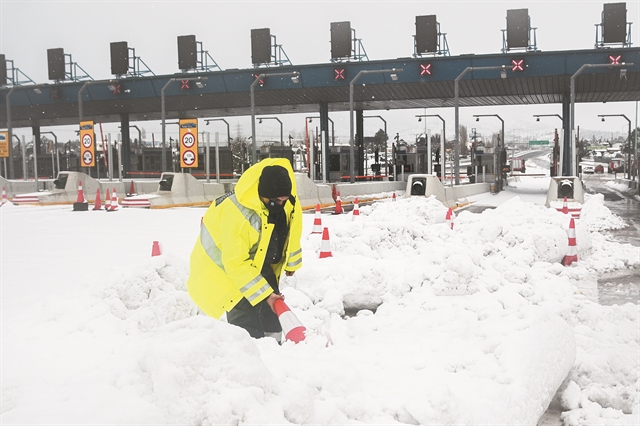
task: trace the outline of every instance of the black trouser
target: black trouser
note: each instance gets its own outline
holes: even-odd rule
[[[227,321],[231,324],[241,327],[248,331],[251,337],[256,338],[261,338],[265,336],[265,332],[268,333],[281,332],[282,329],[277,316],[272,310],[265,299],[253,307],[248,300],[244,298],[231,310],[227,314]]]

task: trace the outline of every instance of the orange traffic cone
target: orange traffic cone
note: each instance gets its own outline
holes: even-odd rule
[[[330,246],[328,227],[324,227],[323,231],[321,249],[319,257],[321,258],[332,257]]]
[[[135,192],[134,181],[132,180],[130,184],[130,189],[128,194],[126,195],[129,196],[138,195]]]
[[[100,192],[99,187],[96,191],[96,197],[94,206],[93,210],[101,210],[102,206],[101,205]]]
[[[9,201],[7,199],[5,187],[2,187],[2,198],[0,204],[0,206],[5,204]]]
[[[396,200],[396,193],[394,192],[393,191],[392,200],[393,201],[395,202]]]
[[[106,189],[105,204],[105,211],[111,211],[111,197],[110,190],[108,189]]]
[[[110,208],[112,212],[113,211],[117,210],[118,206],[118,201],[116,193],[116,189],[114,187],[112,194],[111,204]]]
[[[81,181],[79,181],[78,186],[77,201],[75,202],[80,203],[84,203],[86,202],[84,196],[82,185]]]
[[[355,216],[359,216],[359,201],[357,197],[356,197],[354,201],[354,206],[352,212],[352,220],[353,220]]]
[[[292,341],[297,344],[305,339],[306,328],[303,325],[282,299],[276,299],[274,302],[274,308],[282,327],[283,333],[286,339]]]
[[[446,222],[450,228],[451,229],[453,229],[454,224],[453,223],[453,213],[452,208],[449,208],[446,215]]]
[[[333,214],[341,214],[344,212],[342,206],[342,204],[340,196],[340,192],[338,190],[337,195],[335,207],[335,210]]]
[[[88,211],[88,204],[85,199],[82,187],[82,184],[80,180],[78,184],[78,189],[77,200],[73,205],[73,211]]]
[[[569,246],[568,250],[568,254],[564,257],[562,262],[563,266],[569,266],[574,262],[578,261],[576,241],[575,224],[574,218],[571,218],[569,227],[568,232],[568,242]]]
[[[314,222],[313,229],[311,234],[321,234],[322,232],[321,213],[320,208],[320,204],[317,204],[316,206]]]
[[[565,196],[564,198],[562,212],[564,214],[568,214],[568,210],[567,197]]]
[[[158,241],[153,241],[152,249],[152,253],[151,256],[153,257],[161,255],[161,249]]]

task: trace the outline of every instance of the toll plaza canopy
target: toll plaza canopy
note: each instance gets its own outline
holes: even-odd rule
[[[260,83],[254,85],[255,112],[261,114],[316,113],[322,104],[330,111],[345,111],[350,109],[349,85],[353,81],[355,110],[372,110],[455,107],[455,80],[466,71],[459,81],[459,106],[482,106],[569,103],[572,75],[575,87],[575,102],[611,102],[640,100],[640,48],[617,48],[573,51],[504,53],[496,54],[406,58],[372,61],[358,61],[185,73],[157,76],[16,86],[0,89],[0,127],[28,127],[78,124],[81,108],[83,118],[105,123],[121,121],[124,114],[132,121],[160,120],[162,116],[162,98],[164,93],[166,119],[251,115],[251,87],[257,75],[266,74]],[[299,72],[297,83],[284,74]],[[475,68],[501,67],[505,69],[479,70]]]

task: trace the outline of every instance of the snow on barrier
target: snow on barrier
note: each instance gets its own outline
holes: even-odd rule
[[[405,197],[418,196],[423,196],[428,197],[432,195],[445,206],[448,207],[456,206],[456,203],[451,194],[447,194],[441,181],[436,176],[425,174],[413,174],[408,176],[405,191]]]
[[[85,194],[92,194],[97,192],[100,188],[100,183],[86,174],[81,172],[64,171],[59,173],[57,178],[54,181],[54,188],[49,191],[42,191],[18,194],[14,195],[12,202],[17,205],[24,204],[50,205],[63,204],[74,204],[78,198],[78,188],[81,181],[83,189]],[[94,200],[88,200],[87,201],[94,202]]]
[[[133,208],[163,208],[187,206],[209,206],[213,200],[231,190],[231,184],[209,184],[199,181],[189,173],[175,173],[165,172],[161,176],[158,186],[158,190],[148,194],[142,194],[124,198],[121,202],[122,207]]]
[[[559,211],[566,214],[570,214],[575,218],[580,218],[581,209],[584,202],[584,195],[582,183],[578,177],[572,176],[564,176],[560,177],[551,177],[550,184],[547,195],[545,206],[549,208],[554,208]]]

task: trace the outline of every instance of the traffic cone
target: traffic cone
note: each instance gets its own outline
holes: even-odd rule
[[[153,257],[161,255],[161,249],[158,241],[153,241],[152,249],[152,253],[151,256]]]
[[[321,213],[320,208],[320,204],[317,204],[316,206],[314,222],[313,229],[311,234],[321,234],[322,232]]]
[[[0,204],[0,206],[5,204],[9,201],[7,199],[5,187],[2,187],[2,198]]]
[[[113,211],[117,210],[118,206],[118,201],[116,193],[116,189],[114,187],[112,194],[111,204],[110,208],[112,212]]]
[[[99,187],[96,191],[96,197],[94,206],[93,210],[101,210],[102,206],[101,205],[100,192]]]
[[[453,223],[453,213],[452,208],[449,208],[446,215],[446,222],[450,228],[451,229],[453,229],[454,224]]]
[[[274,302],[274,308],[277,315],[283,331],[283,333],[286,339],[292,341],[297,344],[298,343],[305,340],[306,327],[305,327],[282,299],[276,299]]]
[[[567,197],[565,196],[564,198],[562,212],[564,214],[568,214],[568,210]]]
[[[352,220],[353,220],[355,216],[359,216],[359,201],[357,197],[356,197],[354,201],[354,206],[352,212]]]
[[[85,203],[86,201],[84,197],[84,195],[81,181],[79,181],[78,186],[77,201],[75,202],[80,203]]]
[[[126,195],[129,196],[138,195],[135,192],[134,181],[132,180],[130,184],[130,189],[128,194]]]
[[[569,227],[568,232],[568,242],[569,246],[568,250],[568,254],[564,257],[562,262],[563,266],[569,266],[574,262],[578,261],[576,241],[575,224],[574,218],[571,218]]]
[[[397,193],[393,192],[392,199],[393,202],[397,201],[396,200],[396,194]]]
[[[78,189],[77,200],[73,205],[73,211],[88,211],[88,204],[85,199],[82,187],[82,184],[80,180],[78,184]]]
[[[110,190],[108,189],[106,189],[105,204],[105,211],[111,211],[111,197]]]
[[[340,192],[338,190],[337,195],[335,207],[335,210],[333,214],[341,214],[344,212],[342,206],[342,204],[340,196]]]
[[[328,227],[324,227],[323,231],[321,249],[319,257],[320,258],[332,257],[330,246]]]

